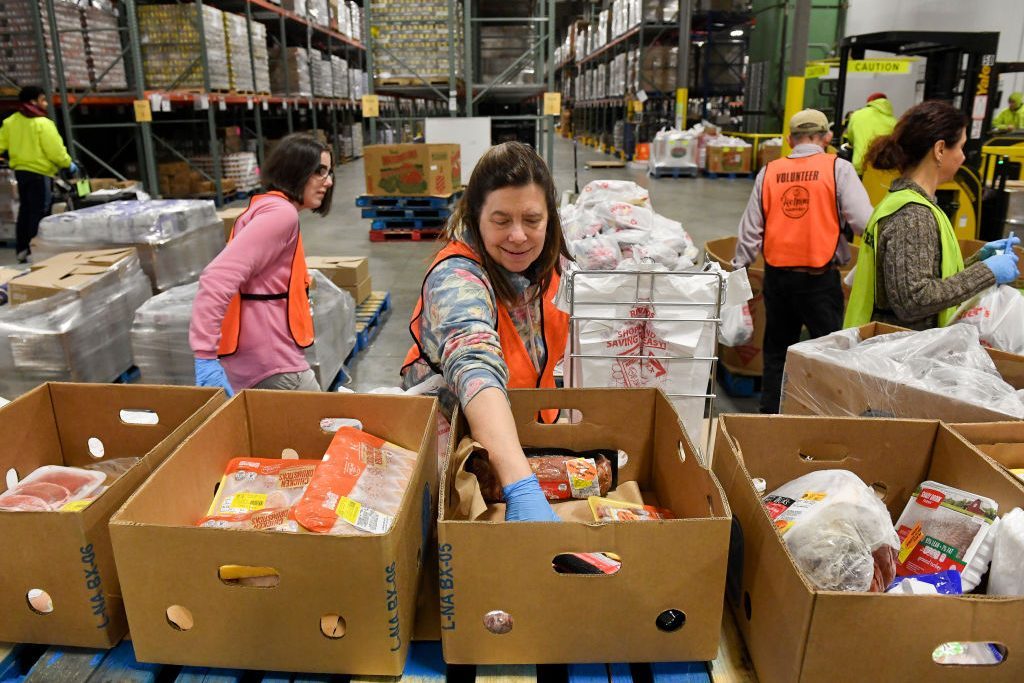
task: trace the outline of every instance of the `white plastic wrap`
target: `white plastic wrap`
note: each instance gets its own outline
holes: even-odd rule
[[[788,396],[807,411],[817,415],[857,415],[838,401],[855,390],[858,394],[870,397],[870,407],[874,415],[927,418],[927,406],[907,405],[898,397],[902,387],[909,386],[940,397],[978,406],[1017,419],[1024,419],[1024,402],[1015,389],[1001,378],[991,358],[979,342],[978,327],[956,324],[946,327],[917,332],[907,331],[875,336],[862,341],[856,328],[841,330],[832,334],[790,346],[783,390],[784,404]],[[838,369],[829,375],[828,386],[821,390],[821,377],[814,381],[792,373],[792,364],[806,358]],[[836,383],[850,388],[843,393]]]
[[[194,385],[194,362],[188,339],[188,332],[194,298],[198,289],[198,283],[189,283],[172,289],[154,297],[137,311],[131,329],[131,346],[143,382],[157,384]],[[306,357],[317,376],[320,387],[327,391],[355,344],[355,305],[351,295],[337,287],[319,271],[312,270],[314,285],[309,289],[313,313],[315,342],[306,351]]]
[[[666,170],[673,170],[677,169],[695,174],[700,167],[698,134],[695,130],[682,131],[675,129],[663,129],[656,134],[651,146],[648,165],[648,172],[653,175]]]
[[[993,552],[987,589],[988,595],[1024,595],[1024,532],[1024,509],[1014,508],[1000,519],[999,523],[993,531],[995,535]]]
[[[958,323],[969,324],[978,328],[981,342],[985,346],[1020,355],[1024,353],[1024,294],[1019,290],[1006,284],[989,289],[962,305],[955,316]]]
[[[62,252],[101,249],[122,246],[134,246],[138,251],[143,270],[149,278],[154,292],[165,291],[175,286],[196,280],[203,269],[224,247],[223,222],[217,217],[214,202],[202,200],[145,200],[141,201],[118,201],[46,217],[40,224],[39,236],[32,242],[32,259],[38,261]]]
[[[68,291],[15,306],[0,306],[0,396],[15,397],[47,381],[111,382],[132,366],[132,357],[129,333],[135,311],[150,297],[150,283],[141,270],[138,259],[133,256],[122,261],[82,292]]]

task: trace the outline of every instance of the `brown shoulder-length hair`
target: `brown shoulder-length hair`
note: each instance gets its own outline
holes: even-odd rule
[[[530,300],[534,299],[547,289],[555,273],[561,274],[560,256],[572,260],[566,247],[560,222],[553,178],[545,163],[532,147],[519,142],[506,142],[490,148],[476,164],[467,187],[447,225],[445,235],[449,241],[456,239],[468,243],[478,254],[495,291],[497,299],[507,305],[516,301],[516,293],[504,270],[485,251],[480,232],[480,220],[484,203],[491,192],[507,187],[522,187],[536,183],[544,193],[548,216],[543,247],[539,256],[524,274],[537,287]]]
[[[327,152],[331,158],[331,168],[333,169],[333,154],[331,148],[307,133],[295,133],[287,136],[278,143],[266,160],[261,170],[261,180],[267,190],[275,190],[281,192],[291,200],[302,204],[306,183],[321,165],[321,152]],[[322,216],[328,215],[332,204],[334,185],[327,189],[319,208],[312,211]]]
[[[871,145],[866,156],[867,163],[881,170],[897,170],[903,174],[913,168],[931,152],[935,143],[942,139],[948,147],[956,144],[967,125],[967,118],[964,113],[944,101],[930,100],[919,103],[907,110],[900,119],[890,135],[878,138]]]

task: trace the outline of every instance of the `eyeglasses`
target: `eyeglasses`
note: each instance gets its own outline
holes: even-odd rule
[[[333,179],[334,177],[334,171],[330,167],[320,164],[314,172],[314,175],[323,180],[329,177]]]

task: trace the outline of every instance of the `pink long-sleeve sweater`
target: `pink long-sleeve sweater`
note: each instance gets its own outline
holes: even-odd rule
[[[287,199],[274,195],[264,195],[236,220],[234,238],[202,272],[190,322],[189,341],[195,357],[205,359],[217,358],[222,322],[231,299],[236,293],[269,294],[287,291],[299,229],[298,211]],[[274,374],[304,371],[309,368],[304,352],[293,340],[288,329],[286,299],[242,302],[238,351],[221,359],[234,390],[251,387]]]

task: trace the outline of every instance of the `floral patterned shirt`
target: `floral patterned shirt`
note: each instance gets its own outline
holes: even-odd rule
[[[427,276],[422,289],[423,304],[420,322],[420,338],[425,354],[444,376],[447,386],[438,395],[445,415],[450,418],[457,400],[464,407],[482,389],[493,386],[505,392],[509,377],[497,330],[497,312],[495,292],[482,266],[465,257],[453,257],[440,262]],[[505,273],[520,296],[517,305],[509,307],[509,314],[537,371],[546,363],[546,351],[543,335],[540,297],[528,302],[535,288],[523,275]],[[403,388],[409,389],[438,373],[421,358],[403,372]]]

